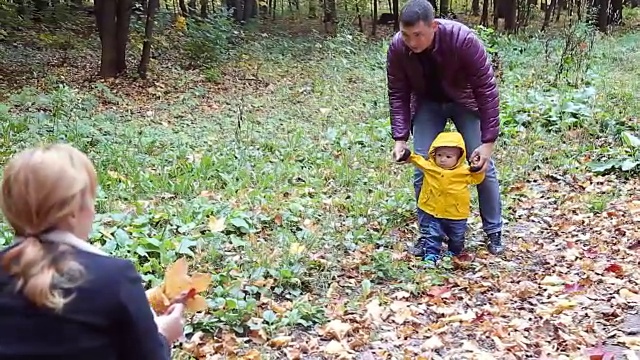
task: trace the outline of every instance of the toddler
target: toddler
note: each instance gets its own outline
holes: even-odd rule
[[[424,223],[419,224],[421,234],[425,239],[424,259],[431,267],[439,260],[444,234],[448,239],[448,255],[457,256],[461,254],[464,248],[467,219],[470,214],[470,196],[469,185],[476,185],[484,181],[484,172],[479,172],[465,163],[466,155],[465,144],[460,132],[441,132],[430,146],[428,159],[413,153],[407,149],[400,160],[410,162],[423,172],[424,177],[418,200],[418,207],[425,212]]]

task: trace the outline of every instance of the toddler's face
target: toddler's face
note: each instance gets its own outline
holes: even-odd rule
[[[453,167],[457,164],[458,160],[461,155],[460,149],[453,147],[438,147],[435,152],[435,160],[436,164],[442,168],[448,169]]]

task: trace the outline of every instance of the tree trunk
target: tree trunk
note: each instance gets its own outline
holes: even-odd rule
[[[377,21],[376,21],[378,17],[378,0],[372,0],[372,31],[371,36],[375,36],[377,32]]]
[[[237,19],[241,0],[225,0],[227,11],[231,12],[231,16],[233,19]]]
[[[200,6],[200,17],[204,19],[208,17],[208,0],[199,0],[201,1]]]
[[[316,19],[317,17],[317,5],[316,0],[309,0],[308,3],[308,18],[311,19]]]
[[[131,0],[95,0],[94,5],[94,10],[101,43],[101,56],[100,75],[105,78],[114,77],[122,73],[126,70],[126,49],[128,41],[131,10]]]
[[[440,12],[441,16],[445,15],[449,13],[449,0],[440,0]]]
[[[27,7],[26,0],[19,0],[15,3],[17,4],[16,10],[18,15],[22,17],[25,17],[27,14]]]
[[[622,12],[623,4],[622,0],[611,0],[610,11],[609,20],[609,24],[616,25],[621,25],[622,23]]]
[[[557,0],[551,0],[551,2],[547,7],[545,10],[543,25],[542,26],[541,31],[545,31],[548,27],[550,24],[551,17],[552,13],[556,6],[557,2]]]
[[[506,0],[493,0],[493,28],[497,30],[499,25],[499,21],[500,15],[499,11],[500,11],[501,2],[508,1]]]
[[[246,4],[247,0],[236,0],[236,5],[237,7],[235,13],[236,15],[235,20],[239,23],[243,21],[244,17],[244,11]]]
[[[399,0],[393,0],[392,3],[392,7],[394,18],[394,31],[399,31]]]
[[[189,15],[194,16],[192,15],[196,15],[197,0],[189,0],[188,3],[188,7]]]
[[[556,19],[555,17],[555,22],[559,22],[562,11],[562,10],[566,8],[566,0],[558,0],[555,9],[554,8],[555,12]]]
[[[488,27],[488,23],[489,5],[489,1],[491,0],[484,0],[483,2],[481,19],[480,20],[480,24],[483,26]]]
[[[138,69],[138,73],[141,79],[147,79],[147,75],[148,67],[150,61],[151,49],[153,37],[154,21],[156,12],[159,4],[159,0],[148,0],[148,8],[146,11],[147,15],[145,27],[145,37],[142,52],[141,60]]]
[[[517,0],[504,0],[505,8],[505,17],[504,28],[507,32],[511,33],[515,32],[516,28],[517,10]]]
[[[600,0],[599,2],[598,15],[598,29],[602,32],[606,33],[607,31],[608,19],[609,11],[609,1],[607,0]]]
[[[579,22],[582,22],[582,9],[583,3],[582,5],[582,0],[576,0],[576,11],[577,17]]]
[[[253,5],[250,13],[250,17],[252,18],[256,18],[258,15],[258,11],[259,7],[258,0],[251,0],[253,1]]]
[[[256,3],[256,0],[245,0],[243,15],[243,20],[246,24],[252,17],[253,13]]]
[[[472,15],[475,16],[479,16],[480,14],[480,0],[472,0]]]
[[[40,22],[43,20],[45,11],[46,11],[49,6],[49,2],[46,0],[34,0],[33,2],[34,6],[34,10],[32,14],[32,20],[35,22]]]
[[[114,77],[117,75],[116,48],[116,22],[114,21],[116,17],[116,2],[111,0],[94,0],[94,13],[101,43],[101,54],[100,75],[105,78]]]
[[[359,4],[356,1],[355,8],[358,20],[358,24],[359,26],[360,32],[364,33],[364,27],[362,19],[362,16],[360,12]]]
[[[335,33],[336,15],[337,11],[336,6],[336,0],[324,0],[323,13],[323,22],[326,33],[333,34]]]
[[[179,0],[179,7],[181,11],[183,17],[187,17],[189,14],[189,12],[185,2],[185,0]]]
[[[126,62],[126,50],[128,42],[132,3],[131,0],[117,0],[117,14],[116,25],[117,31],[116,38],[117,60],[117,67],[119,74],[125,71],[127,67]]]

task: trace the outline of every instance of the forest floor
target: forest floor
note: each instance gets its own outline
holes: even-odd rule
[[[87,152],[99,170],[101,188],[93,241],[114,255],[135,260],[148,288],[162,280],[166,267],[185,256],[193,271],[211,273],[213,285],[206,294],[209,310],[189,317],[188,341],[176,348],[176,358],[225,359],[584,359],[601,359],[608,354],[635,360],[633,351],[640,347],[640,276],[637,270],[640,245],[640,182],[635,175],[639,156],[640,32],[626,29],[604,36],[579,27],[521,39],[483,31],[479,33],[499,58],[502,132],[495,155],[504,202],[506,254],[497,258],[486,253],[476,203],[470,223],[469,246],[475,257],[472,262],[447,264],[431,271],[406,253],[416,234],[410,167],[392,163],[385,70],[387,38],[369,40],[347,31],[329,39],[312,33],[287,36],[262,30],[235,34],[233,48],[220,48],[228,25],[188,26],[185,32],[169,30],[158,36],[149,81],[130,76],[106,81],[95,78],[99,58],[97,36],[88,26],[39,27],[0,35],[0,157],[3,162],[18,150],[41,142],[67,141]],[[130,69],[133,74],[140,51],[140,23],[133,23]],[[6,226],[0,245],[11,240]],[[160,26],[171,27],[170,20],[160,20]]]

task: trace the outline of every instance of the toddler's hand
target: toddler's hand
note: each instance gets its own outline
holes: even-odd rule
[[[397,161],[397,162],[401,162],[403,163],[407,161],[411,155],[411,151],[407,148],[404,148],[403,151],[399,157]]]

